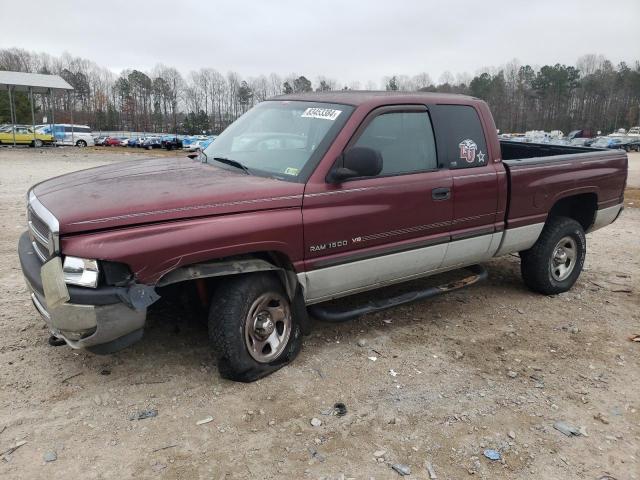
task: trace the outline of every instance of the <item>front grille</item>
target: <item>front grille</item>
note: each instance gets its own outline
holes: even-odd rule
[[[31,207],[29,209],[29,219],[33,224],[33,226],[47,238],[49,233],[49,228],[44,221],[37,216],[33,211]]]
[[[50,216],[57,224],[57,220],[43,206],[31,192],[27,210],[27,214],[29,234],[33,248],[36,254],[43,263],[51,258],[56,254],[57,247],[56,243],[57,237],[57,225],[53,225],[56,229],[52,230],[47,221],[37,214],[36,210],[41,211],[43,215]]]

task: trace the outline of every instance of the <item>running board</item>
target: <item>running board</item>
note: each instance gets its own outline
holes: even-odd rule
[[[463,269],[470,271],[472,274],[460,280],[437,286],[408,292],[387,298],[370,301],[362,305],[351,308],[335,306],[331,307],[318,304],[308,307],[308,311],[311,316],[321,321],[337,323],[344,322],[369,313],[377,312],[402,305],[434,297],[446,293],[464,288],[470,286],[486,279],[488,274],[485,268],[480,265],[474,265]]]

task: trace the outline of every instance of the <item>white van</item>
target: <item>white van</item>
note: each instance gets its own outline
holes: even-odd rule
[[[55,136],[57,145],[74,145],[79,147],[94,146],[94,140],[90,126],[71,124],[55,124],[53,127],[53,135]],[[51,133],[51,125],[45,125],[43,126],[37,126],[37,129],[45,133]]]

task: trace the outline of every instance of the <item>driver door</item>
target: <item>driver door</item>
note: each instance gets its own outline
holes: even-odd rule
[[[424,105],[401,105],[378,108],[369,114],[346,147],[361,146],[379,150],[383,159],[383,168],[379,176],[353,179],[337,184],[308,184],[304,194],[303,205],[306,295],[307,303],[314,303],[420,276],[437,269],[441,265],[446,251],[453,212],[451,197],[452,179],[449,171],[438,162],[433,131],[428,110]]]

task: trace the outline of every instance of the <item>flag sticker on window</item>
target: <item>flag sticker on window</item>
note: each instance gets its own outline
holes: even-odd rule
[[[325,119],[333,121],[340,115],[341,111],[336,109],[316,108],[308,108],[302,113],[301,117],[306,118],[312,118]]]

